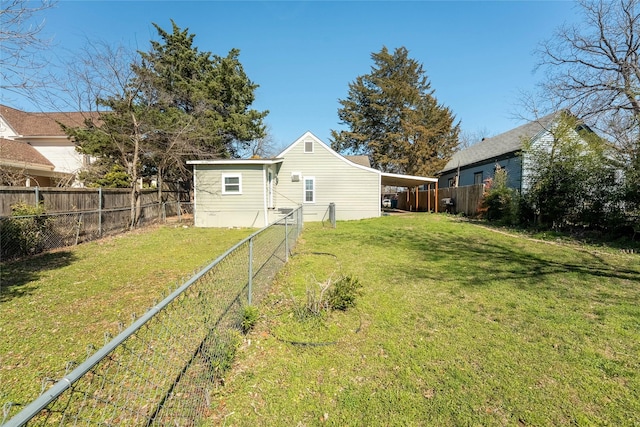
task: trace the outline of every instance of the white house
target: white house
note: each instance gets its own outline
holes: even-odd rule
[[[381,216],[381,189],[383,185],[413,188],[427,184],[437,185],[437,178],[432,178],[384,173],[353,161],[337,153],[308,131],[273,159],[211,160],[198,160],[188,161],[194,168],[195,225],[202,227],[262,227],[274,221],[290,210],[303,205],[304,221],[321,221],[328,218],[329,203],[335,203],[337,220],[350,220]]]
[[[81,126],[88,113],[76,112],[54,112],[44,113],[26,112],[0,104],[0,166],[13,170],[15,174],[24,176],[22,180],[25,186],[55,186],[60,183],[68,185],[75,183],[76,174],[86,166],[88,158],[76,151],[74,142],[69,139],[62,129],[60,123],[70,126]]]

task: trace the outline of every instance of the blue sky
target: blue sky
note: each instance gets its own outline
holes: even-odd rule
[[[59,0],[57,6],[45,14],[45,35],[52,37],[56,46],[49,54],[77,51],[89,39],[123,44],[141,50],[148,50],[150,39],[158,39],[152,21],[170,32],[172,20],[195,35],[195,45],[201,50],[224,56],[232,48],[240,48],[240,59],[249,78],[259,85],[254,108],[271,110],[266,119],[276,146],[286,146],[308,130],[328,143],[331,129],[340,129],[337,113],[340,99],[346,98],[349,83],[360,75],[368,73],[373,63],[370,55],[385,46],[391,50],[404,45],[409,51],[411,57],[422,63],[439,102],[451,108],[466,133],[486,132],[490,136],[509,130],[521,123],[513,118],[518,106],[520,91],[531,91],[543,75],[534,72],[536,57],[532,54],[538,43],[550,37],[557,26],[575,20],[574,3],[565,1],[209,1],[83,1]],[[29,110],[31,106],[0,99],[4,103]]]

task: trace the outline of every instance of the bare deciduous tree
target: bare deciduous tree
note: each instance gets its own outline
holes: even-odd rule
[[[465,131],[461,132],[459,139],[459,145],[458,147],[460,150],[468,148],[473,145],[487,138],[492,136],[492,133],[485,127],[479,128],[474,131]]]
[[[37,73],[48,63],[39,54],[51,44],[51,40],[41,36],[44,25],[44,19],[39,19],[38,16],[55,5],[55,0],[41,0],[37,1],[19,0],[3,0],[0,7],[0,89],[3,91],[24,93],[32,90],[37,87],[41,87],[47,83]]]
[[[578,4],[584,21],[579,24],[561,26],[550,39],[541,44],[539,51],[540,57],[539,66],[546,70],[546,77],[542,85],[543,90],[557,105],[561,105],[619,142],[619,148],[628,154],[637,155],[640,149],[637,138],[640,115],[640,31],[639,0],[581,0]],[[624,143],[630,132],[637,135],[631,147]]]

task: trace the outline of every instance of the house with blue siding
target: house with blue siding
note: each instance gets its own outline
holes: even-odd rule
[[[552,132],[553,124],[559,117],[559,113],[553,113],[496,136],[487,138],[467,148],[455,153],[440,173],[439,182],[440,188],[481,184],[488,178],[493,178],[497,166],[507,171],[508,186],[515,189],[522,191],[526,185],[525,179],[526,173],[526,160],[523,159],[522,150],[525,145],[541,143],[553,137]]]
[[[194,167],[194,220],[197,227],[262,227],[268,225],[299,206],[303,207],[303,221],[327,221],[329,205],[334,203],[336,220],[351,220],[381,216],[382,186],[417,188],[424,185],[436,185],[438,180],[434,178],[385,173],[371,168],[362,156],[350,157],[340,155],[310,132],[306,132],[276,157],[268,159],[242,159],[194,160],[186,162]]]

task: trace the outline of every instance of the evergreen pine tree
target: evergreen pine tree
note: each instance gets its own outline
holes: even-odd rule
[[[369,155],[373,167],[386,172],[420,175],[434,175],[444,166],[458,146],[459,123],[455,123],[455,117],[450,109],[438,103],[422,65],[408,56],[408,50],[404,47],[396,49],[392,54],[384,46],[380,52],[372,54],[374,65],[369,74],[357,77],[355,81],[349,84],[348,98],[339,101],[342,107],[337,111],[341,124],[346,124],[350,130],[332,131],[331,146],[338,152]]]

